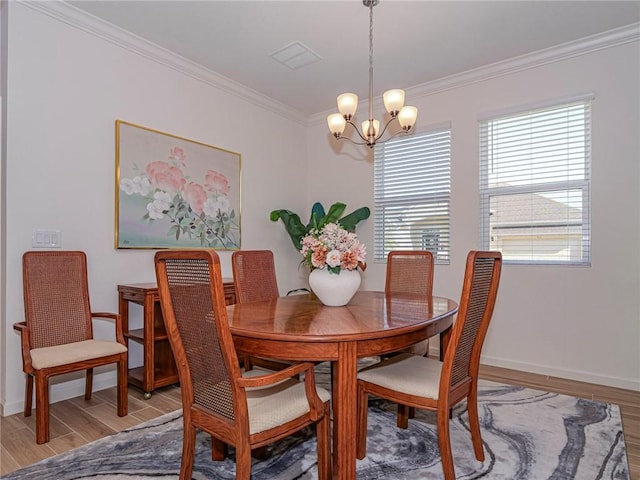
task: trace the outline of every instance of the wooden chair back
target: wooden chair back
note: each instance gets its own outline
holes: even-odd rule
[[[462,383],[477,382],[481,351],[484,341],[493,313],[501,275],[502,257],[499,252],[490,252],[472,251],[468,254],[462,291],[457,318],[454,324],[445,355],[443,361],[443,367],[440,386],[440,395],[453,390]]]
[[[387,258],[385,289],[385,293],[390,294],[404,294],[424,296],[431,296],[433,291],[434,263],[433,254],[429,251],[418,250],[414,251],[390,251]]]
[[[30,335],[30,348],[46,347],[87,340],[93,337],[87,273],[86,254],[80,251],[28,251],[23,256],[23,287],[25,314],[25,319]]]
[[[236,296],[236,302],[241,303],[275,299],[279,297],[274,258],[273,253],[269,250],[239,250],[232,253],[232,266]]]
[[[156,270],[159,292],[167,334],[175,357],[182,393],[183,406],[187,417],[193,405],[205,408],[232,424],[236,416],[233,399],[234,394],[242,398],[244,390],[234,389],[235,381],[241,374],[228,323],[219,258],[215,252],[201,251],[167,251],[156,254]]]

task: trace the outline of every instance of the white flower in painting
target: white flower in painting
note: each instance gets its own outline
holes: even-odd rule
[[[223,195],[220,195],[216,198],[208,198],[204,205],[203,210],[205,214],[210,217],[216,217],[219,213],[223,214],[229,212],[231,205],[227,197]]]
[[[164,212],[170,208],[171,202],[171,195],[165,192],[159,191],[154,194],[154,201],[148,204],[147,208],[150,218],[155,219],[160,219],[164,217]]]
[[[159,205],[154,202],[150,202],[147,206],[149,217],[155,220],[160,219],[164,217],[163,209],[159,207]]]
[[[133,180],[136,187],[137,191],[140,195],[145,196],[149,193],[152,187],[150,182],[147,176],[136,176]]]
[[[136,192],[136,187],[132,179],[127,178],[123,178],[120,182],[120,189],[126,193],[127,195],[131,195],[138,192]]]
[[[138,194],[145,196],[148,194],[151,188],[151,185],[148,178],[145,176],[137,176],[132,179],[127,178],[123,178],[120,182],[120,187],[127,195]]]

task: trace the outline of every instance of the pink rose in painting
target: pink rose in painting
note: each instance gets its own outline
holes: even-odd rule
[[[175,147],[170,150],[170,154],[169,158],[172,160],[179,162],[181,165],[186,167],[186,155],[182,149],[178,147]]]
[[[145,170],[151,184],[158,189],[173,193],[179,190],[185,183],[184,175],[180,169],[169,164],[163,161],[156,161],[148,164]]]
[[[213,192],[226,195],[230,192],[230,187],[226,176],[218,172],[209,169],[205,175],[205,186],[207,190]]]
[[[183,188],[183,197],[189,204],[192,210],[199,215],[203,212],[205,202],[207,201],[207,194],[205,190],[202,185],[192,182]]]

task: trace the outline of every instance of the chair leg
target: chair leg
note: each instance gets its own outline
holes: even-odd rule
[[[472,440],[475,456],[478,461],[484,461],[484,453],[479,422],[479,417],[477,401],[477,390],[474,388],[467,398],[467,402],[469,422]]]
[[[33,375],[27,373],[26,378],[25,397],[24,412],[24,416],[27,417],[31,416],[32,410],[33,385]]]
[[[268,451],[267,446],[261,446],[263,447],[254,448],[252,451],[252,457],[256,459],[257,460],[262,460],[266,458],[268,453]]]
[[[411,408],[405,405],[401,404],[397,404],[397,427],[403,429],[408,429],[408,420],[411,416],[410,414]]]
[[[85,395],[84,397],[86,401],[91,400],[92,393],[93,373],[93,368],[90,368],[86,370],[85,391]]]
[[[195,450],[196,434],[196,429],[191,423],[184,422],[184,428],[183,443],[181,464],[180,473],[180,480],[191,480],[193,468]]]
[[[251,450],[250,446],[247,442],[240,441],[236,446],[236,480],[250,480],[251,472]]]
[[[443,471],[445,480],[455,480],[455,472],[451,448],[449,422],[449,407],[443,408],[439,408],[437,413],[438,439]]]
[[[366,455],[366,439],[367,433],[368,411],[368,395],[363,386],[358,382],[357,399],[357,416],[358,414],[357,422],[356,445],[356,458],[362,460]]]
[[[49,422],[49,377],[36,371],[35,378],[36,400],[36,443],[39,444],[47,443],[50,437]]]
[[[211,438],[212,444],[212,461],[222,461],[226,458],[228,451],[228,447],[226,443],[212,436]]]
[[[330,412],[330,407],[329,403],[326,403],[324,409],[324,416],[317,424],[316,430],[317,440],[318,473],[318,480],[330,480],[332,476],[331,469],[331,461]]]
[[[117,364],[117,415],[121,417],[128,415],[128,358],[126,353]]]

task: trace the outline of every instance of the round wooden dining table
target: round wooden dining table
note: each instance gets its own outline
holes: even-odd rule
[[[356,479],[357,364],[358,358],[381,355],[399,350],[440,333],[441,353],[445,349],[458,305],[455,301],[442,297],[427,297],[387,295],[383,292],[359,291],[346,306],[338,307],[324,306],[311,294],[289,296],[267,301],[243,303],[227,306],[227,312],[235,346],[239,353],[275,359],[307,361],[331,361],[333,374],[332,397],[333,423],[333,477],[340,479]]]

